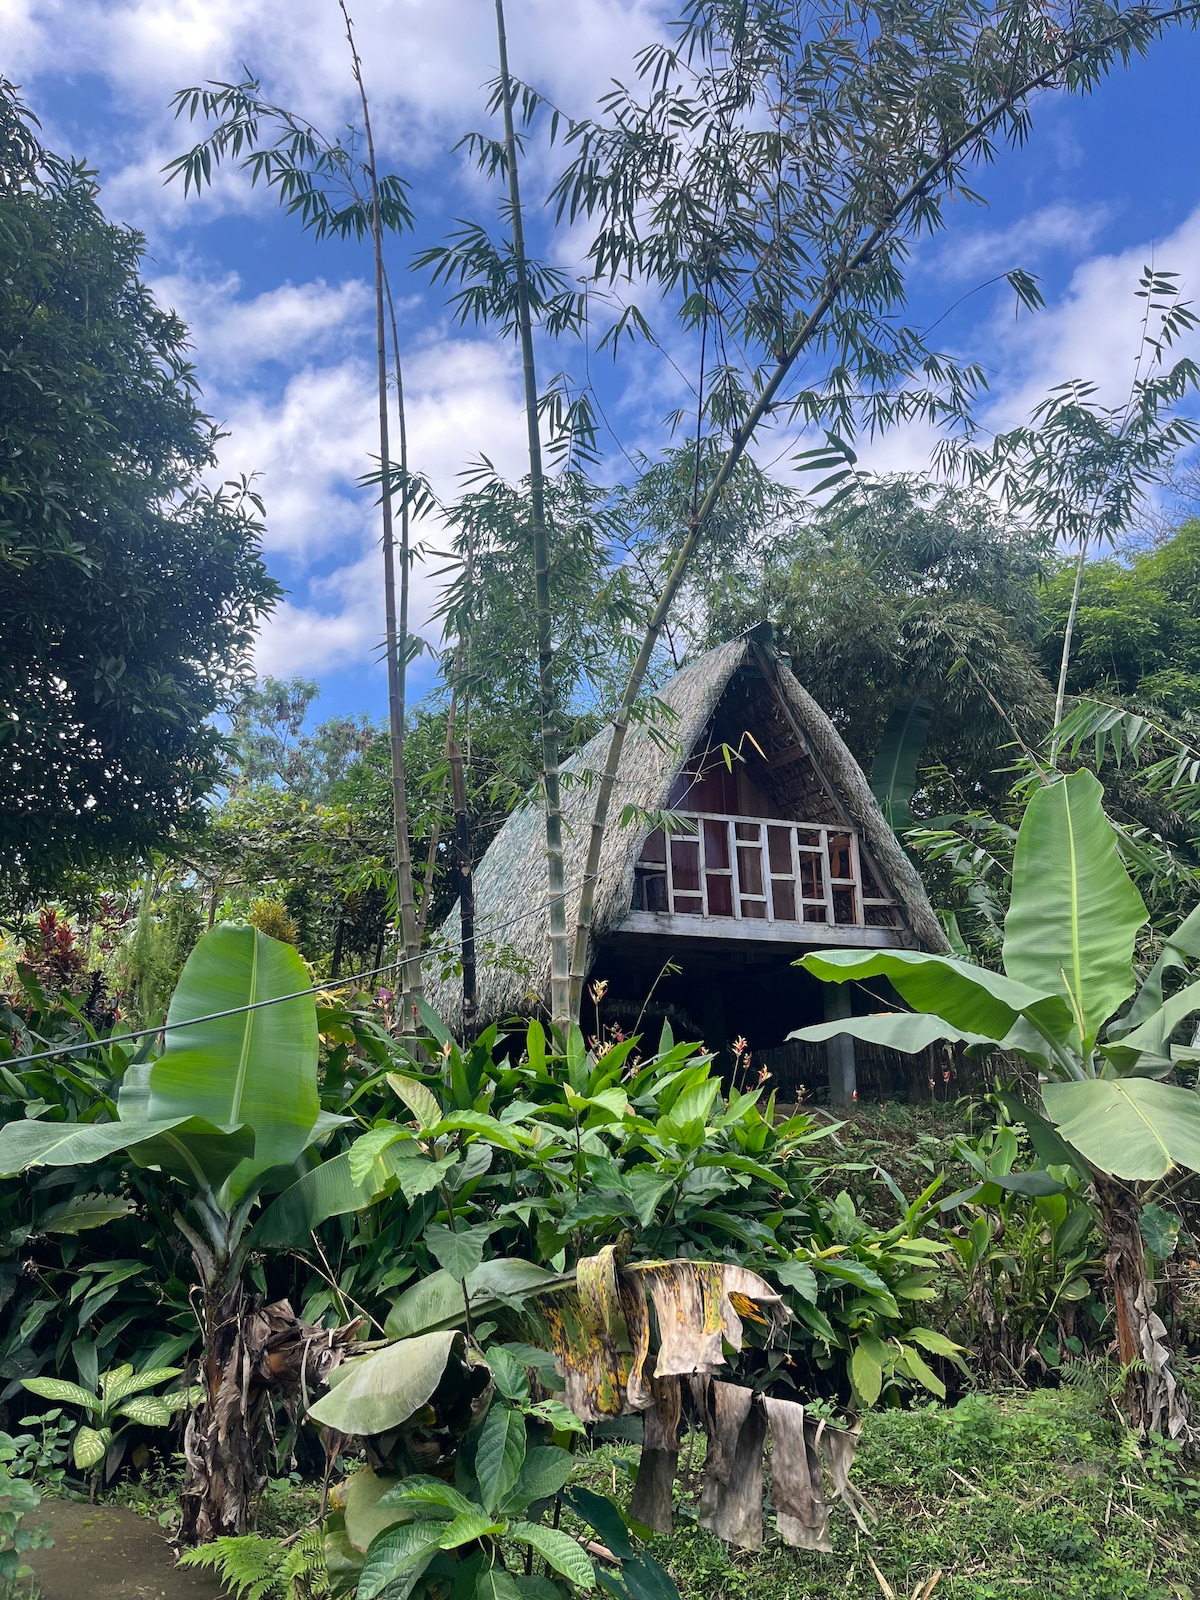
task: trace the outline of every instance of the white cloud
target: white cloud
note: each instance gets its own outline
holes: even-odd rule
[[[1032,316],[997,318],[991,328],[995,353],[989,365],[999,371],[992,384],[995,398],[985,417],[989,428],[1002,429],[1027,421],[1030,411],[1054,385],[1076,378],[1096,383],[1101,403],[1117,405],[1128,395],[1137,360],[1145,302],[1135,297],[1144,266],[1178,273],[1184,299],[1200,299],[1200,207],[1165,239],[1140,243],[1118,253],[1095,256],[1077,268],[1062,299]],[[1200,355],[1200,336],[1186,335],[1168,361],[1182,354]]]
[[[1004,229],[956,230],[950,238],[943,240],[933,256],[935,272],[945,279],[964,280],[1032,265],[1049,253],[1085,256],[1112,218],[1111,207],[1101,204],[1086,206],[1061,201],[1042,207]]]
[[[294,364],[298,359],[328,350],[338,340],[354,336],[356,323],[372,314],[373,293],[363,280],[352,279],[334,287],[321,279],[298,285],[287,283],[248,300],[240,298],[241,280],[236,272],[217,280],[192,277],[183,271],[150,281],[150,288],[160,306],[177,311],[189,327],[196,351],[206,373],[220,383],[241,382],[266,360]]]

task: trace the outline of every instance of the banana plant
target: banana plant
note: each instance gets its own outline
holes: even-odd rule
[[[1130,1418],[1136,1426],[1182,1437],[1190,1432],[1185,1398],[1169,1366],[1139,1225],[1142,1186],[1177,1168],[1200,1171],[1200,1094],[1166,1080],[1177,1061],[1195,1056],[1192,1046],[1171,1042],[1188,1018],[1200,1011],[1200,984],[1187,965],[1200,955],[1200,907],[1165,939],[1162,953],[1138,986],[1134,964],[1135,942],[1149,915],[1121,859],[1116,835],[1104,812],[1102,785],[1085,769],[1033,792],[1016,841],[1010,906],[1004,924],[1003,973],[958,958],[913,951],[828,950],[805,956],[798,964],[829,983],[883,978],[912,1010],[854,1017],[798,1029],[790,1036],[815,1042],[842,1033],[913,1054],[938,1039],[959,1042],[978,1054],[999,1049],[1025,1059],[1039,1075],[1041,1106],[1014,1107],[1044,1165],[1072,1164],[1095,1188],[1103,1232]],[[1164,998],[1166,978],[1186,980]]]
[[[368,1206],[383,1181],[394,1182],[389,1153],[355,1178],[345,1156],[322,1161],[319,1148],[343,1119],[321,1111],[318,1095],[318,1022],[308,971],[296,950],[247,925],[221,924],[202,937],[183,969],[168,1012],[164,1047],[154,1060],[126,1068],[112,1121],[12,1120],[0,1130],[0,1174],[11,1175],[34,1166],[83,1166],[124,1153],[138,1166],[158,1169],[176,1185],[181,1204],[174,1218],[193,1255],[200,1283],[204,1334],[203,1399],[188,1420],[182,1532],[186,1543],[244,1533],[252,1494],[259,1479],[258,1453],[271,1395],[321,1375],[337,1360],[351,1330],[305,1329],[285,1302],[263,1307],[242,1278],[256,1209],[271,1199],[260,1219],[300,1216],[307,1231],[329,1217]]]
[[[128,1363],[99,1375],[92,1390],[60,1378],[42,1377],[21,1380],[24,1388],[42,1398],[81,1408],[86,1419],[80,1423],[72,1442],[72,1458],[77,1469],[92,1473],[93,1498],[102,1469],[106,1478],[110,1478],[124,1456],[125,1435],[133,1426],[166,1427],[180,1410],[202,1398],[198,1386],[152,1393],[181,1376],[181,1369],[172,1367],[154,1368],[138,1372]]]

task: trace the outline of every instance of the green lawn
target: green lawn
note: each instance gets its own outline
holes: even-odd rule
[[[832,1519],[833,1556],[821,1556],[784,1547],[772,1532],[759,1556],[729,1550],[694,1522],[694,1490],[702,1447],[698,1445],[688,1474],[688,1446],[681,1459],[682,1494],[675,1535],[655,1541],[655,1552],[672,1570],[684,1600],[823,1600],[837,1596],[880,1598],[881,1590],[866,1558],[871,1555],[898,1595],[908,1596],[941,1568],[935,1600],[1040,1600],[1194,1600],[1200,1593],[1200,1480],[1184,1470],[1177,1450],[1132,1439],[1102,1396],[1067,1389],[966,1399],[954,1408],[878,1413],[866,1420],[854,1477],[880,1518],[870,1537],[862,1536],[839,1506]],[[596,1486],[628,1485],[637,1460],[636,1446],[616,1445],[596,1451],[589,1472]]]

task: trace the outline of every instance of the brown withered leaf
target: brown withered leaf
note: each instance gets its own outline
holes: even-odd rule
[[[706,1474],[699,1505],[698,1521],[725,1540],[747,1550],[758,1551],[763,1547],[763,1449],[768,1420],[751,1389],[717,1380],[698,1379],[693,1390],[699,1390],[708,1442]]]
[[[680,1429],[682,1418],[682,1398],[680,1380],[674,1377],[650,1380],[651,1403],[645,1414],[645,1434],[629,1511],[633,1518],[660,1533],[671,1533],[673,1526],[673,1489],[680,1450]]]

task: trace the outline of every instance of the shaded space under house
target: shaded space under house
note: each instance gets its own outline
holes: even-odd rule
[[[784,1066],[796,1047],[781,1049],[790,1030],[856,1003],[847,986],[823,986],[792,964],[809,949],[839,946],[946,949],[945,937],[915,870],[882,814],[865,777],[830,720],[794,676],[765,624],[695,660],[657,691],[662,710],[631,728],[622,756],[598,881],[589,975],[608,984],[599,1008],[600,1023],[657,1034],[658,1018],[668,1018],[677,1037],[698,1037],[729,1060],[730,1041],[742,1036],[750,1050]],[[549,926],[542,812],[532,802],[515,811],[475,869],[479,1024],[542,1012],[549,989]],[[607,727],[564,766],[563,798],[568,927],[576,916],[594,792],[610,739]],[[461,981],[442,977],[461,944],[458,905],[443,924],[427,974],[431,999],[451,1027],[461,1023]],[[841,1103],[855,1091],[854,1041],[841,1035],[827,1046],[830,1098]],[[584,996],[584,1031],[595,1026],[593,1001]],[[859,1010],[879,1009],[864,995]],[[793,1087],[777,1072],[782,1093]]]

